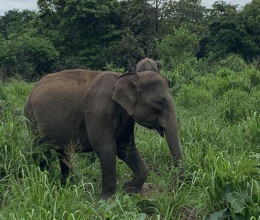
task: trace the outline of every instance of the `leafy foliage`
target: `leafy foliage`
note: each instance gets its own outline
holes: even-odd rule
[[[221,1],[215,3],[211,9],[207,9],[201,5],[201,1],[195,0],[183,0],[179,1],[157,0],[152,1],[144,0],[140,1],[134,0],[113,1],[95,0],[38,0],[39,11],[35,12],[26,10],[21,12],[14,10],[9,11],[4,15],[0,17],[0,55],[0,71],[2,77],[9,77],[14,75],[20,75],[28,79],[35,78],[40,75],[59,70],[71,68],[80,68],[103,69],[107,63],[112,63],[117,68],[122,68],[132,71],[139,60],[145,57],[163,60],[165,69],[174,69],[186,60],[192,57],[203,60],[209,66],[230,56],[240,56],[247,62],[258,62],[260,52],[259,37],[259,2],[255,0],[240,9],[236,6]],[[29,40],[35,45],[39,40],[40,47],[50,50],[49,55],[44,51],[43,62],[40,58],[37,65],[34,56],[40,57],[42,53],[25,53],[20,50],[27,50]],[[6,51],[7,44],[11,46],[16,39],[21,39],[21,42],[14,42],[16,49],[11,48]],[[9,57],[7,62],[5,57]],[[39,62],[44,63],[39,66]]]
[[[61,58],[66,60],[66,64],[65,68],[70,68],[80,66],[91,68],[102,68],[105,62],[102,50],[115,40],[118,38],[119,32],[117,31],[119,19],[118,14],[118,3],[116,0],[110,1],[96,1],[90,0],[86,1],[84,0],[57,1],[39,0],[38,3],[40,9],[38,18],[35,22],[40,25],[36,29],[43,36],[54,40],[54,44],[63,56]]]
[[[258,19],[255,11],[259,10],[259,6],[255,3],[249,3],[240,13],[238,10],[238,6],[228,4],[222,1],[218,2],[215,2],[208,18],[208,24],[209,30],[208,43],[207,47],[208,55],[212,57],[213,60],[223,59],[231,54],[241,54],[246,61],[251,61],[259,56],[259,43],[256,38],[255,31],[251,32],[248,21],[248,13],[252,14],[252,25]],[[260,28],[255,27],[256,32]],[[254,10],[252,7],[253,5],[256,6]]]
[[[256,0],[252,0],[252,2],[251,3],[246,5],[243,10],[242,9],[241,15],[245,24],[245,26],[247,33],[245,40],[248,47],[245,52],[244,56],[249,60],[256,59],[259,57],[260,53],[260,48],[259,50],[260,42],[260,26],[259,28],[260,16],[259,14],[260,10],[260,2]]]
[[[192,85],[188,85],[184,87],[183,87],[180,92],[178,96],[178,103],[179,103],[187,108],[196,107],[197,107],[200,105],[206,104],[210,104],[213,100],[211,93],[204,88],[200,88]]]
[[[55,49],[51,42],[43,38],[37,37],[31,37],[27,35],[22,35],[17,38],[13,38],[9,40],[2,41],[0,53],[0,64],[4,69],[2,77],[8,77],[21,75],[23,77],[27,79],[32,79],[38,77],[44,73],[49,72],[52,68],[54,61],[59,57],[59,53]]]
[[[36,17],[36,13],[28,10],[23,10],[25,11],[20,12],[17,10],[11,10],[7,12],[6,12],[5,16],[0,16],[0,31],[1,29],[0,35],[4,37],[6,39],[10,39],[13,35],[18,36],[25,33],[30,32],[32,27],[33,27],[32,22],[35,18]]]
[[[182,28],[174,30],[173,35],[168,35],[163,38],[161,42],[159,42],[157,46],[158,54],[168,68],[172,69],[183,63],[185,59],[196,55],[198,48],[199,39],[196,35],[191,33],[187,30],[183,28]]]

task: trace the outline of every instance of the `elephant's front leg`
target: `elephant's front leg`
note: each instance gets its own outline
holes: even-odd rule
[[[99,156],[101,165],[102,173],[102,197],[105,199],[111,197],[115,193],[116,189],[116,159],[117,143],[113,133],[113,127],[108,123],[108,121],[99,116],[98,118],[92,117],[87,120],[88,122],[86,125],[87,132],[90,143],[93,149],[97,154]],[[104,122],[107,122],[105,125]]]
[[[149,171],[147,166],[141,155],[136,147],[134,143],[133,143],[129,145],[131,146],[120,145],[117,153],[118,157],[124,161],[129,167],[133,172],[134,175],[131,181],[125,183],[124,188],[130,193],[142,193],[142,187],[147,177],[148,171]]]

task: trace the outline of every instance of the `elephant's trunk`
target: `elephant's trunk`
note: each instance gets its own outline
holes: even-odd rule
[[[183,158],[181,148],[179,141],[178,132],[176,115],[174,109],[172,105],[169,109],[164,113],[159,121],[161,127],[162,127],[165,134],[166,138],[171,154],[173,157],[175,166],[178,166],[180,162],[181,162]]]
[[[164,131],[166,138],[171,154],[173,157],[175,166],[178,166],[181,161],[183,158],[181,148],[179,141],[178,136],[177,124],[174,123],[172,128],[168,128],[164,129]]]

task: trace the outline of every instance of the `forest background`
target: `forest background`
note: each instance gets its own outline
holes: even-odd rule
[[[231,54],[238,54],[247,62],[251,62],[260,56],[260,21],[259,10],[260,4],[259,0],[254,0],[242,8],[237,5],[230,5],[223,1],[215,2],[211,9],[204,8],[199,0],[182,0],[178,1],[156,0],[152,1],[142,0],[121,1],[113,0],[109,1],[93,0],[38,0],[38,12],[26,10],[22,11],[14,10],[9,11],[0,17],[0,77],[4,78],[19,75],[27,79],[33,79],[50,72],[71,68],[105,69],[112,66],[126,70],[133,70],[137,61],[145,57],[150,57],[154,59],[160,59],[166,67],[173,68],[188,57],[194,57],[207,61],[211,64],[227,57]]]

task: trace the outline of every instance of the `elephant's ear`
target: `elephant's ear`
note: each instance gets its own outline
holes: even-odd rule
[[[162,68],[162,65],[160,61],[155,61],[155,62],[157,66],[158,71],[159,73]]]
[[[117,80],[114,87],[114,92],[112,98],[115,101],[121,105],[127,112],[130,116],[133,115],[135,106],[139,92],[137,88],[138,75],[135,73],[126,73],[122,75],[117,79]]]

